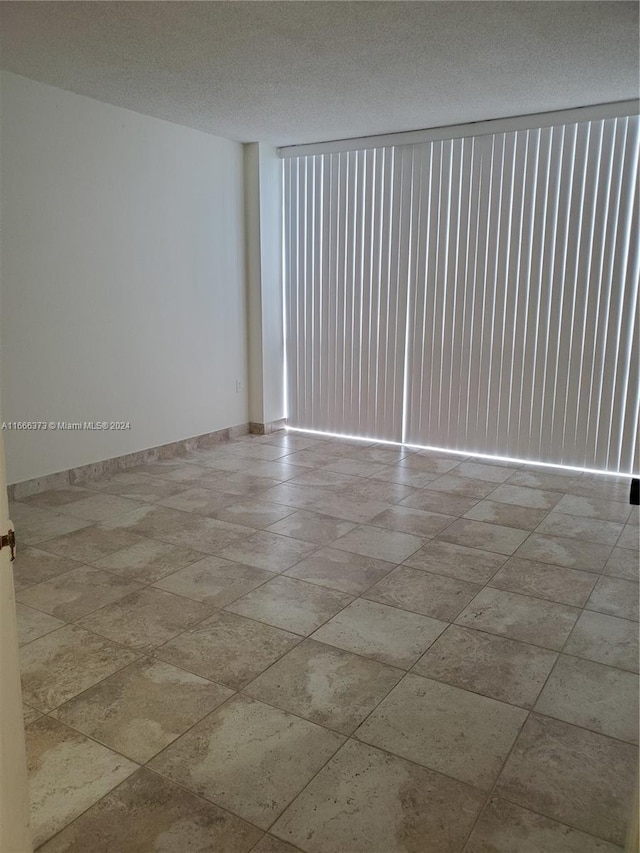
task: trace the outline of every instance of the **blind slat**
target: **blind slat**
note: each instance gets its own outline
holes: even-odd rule
[[[638,117],[629,116],[401,145],[302,156],[284,161],[284,236],[289,424],[296,427],[628,474],[638,469],[637,435],[640,401],[639,378]]]

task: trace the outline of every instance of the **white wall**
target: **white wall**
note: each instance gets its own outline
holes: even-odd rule
[[[1,77],[0,202],[1,362],[2,416],[5,421],[131,421],[130,432],[5,432],[8,483],[19,481],[246,422],[248,418],[243,216],[243,156],[242,145],[4,73]]]
[[[285,415],[283,372],[284,354],[282,265],[282,189],[283,177],[282,162],[274,147],[260,143],[245,144],[245,216],[249,318],[249,409],[251,422],[266,423],[281,420]]]

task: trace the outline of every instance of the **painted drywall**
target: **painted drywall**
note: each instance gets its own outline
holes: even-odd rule
[[[238,424],[248,421],[246,304],[243,220],[243,152],[240,144],[89,99],[3,72],[1,76],[0,198],[1,364],[2,416],[5,422],[131,422],[129,431],[4,431],[9,484]]]
[[[259,143],[244,144],[245,241],[247,284],[248,328],[248,392],[250,421],[257,423],[265,423],[264,412],[264,398],[262,378],[263,352],[262,327],[262,261],[260,243],[260,188]]]
[[[283,376],[284,352],[282,265],[282,163],[274,147],[260,143],[251,143],[244,146],[245,186],[245,217],[249,326],[249,401],[250,421],[260,423],[270,423],[286,417]]]

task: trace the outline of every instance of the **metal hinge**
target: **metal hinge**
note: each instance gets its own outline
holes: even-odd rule
[[[0,550],[5,547],[9,547],[11,552],[11,561],[15,560],[15,547],[16,543],[15,532],[14,530],[10,529],[7,534],[0,537]]]

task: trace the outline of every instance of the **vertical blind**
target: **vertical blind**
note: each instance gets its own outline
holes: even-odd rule
[[[633,116],[419,143],[292,157],[284,160],[285,278],[289,424],[303,428],[623,473],[638,471],[637,431],[640,406],[638,288],[638,181],[639,119]]]

